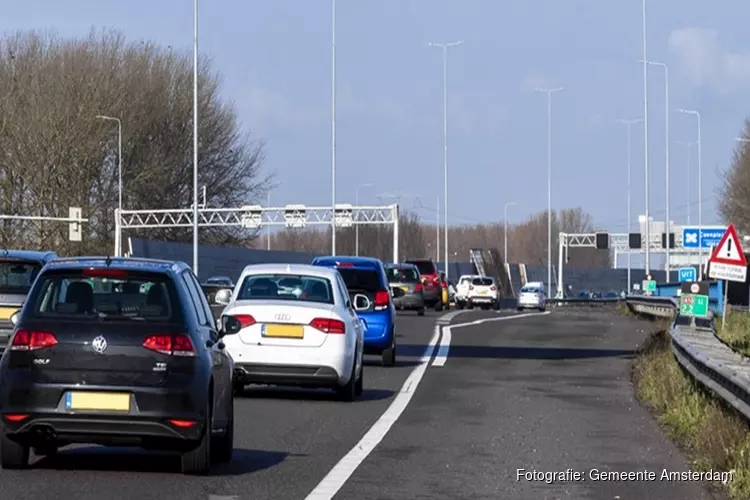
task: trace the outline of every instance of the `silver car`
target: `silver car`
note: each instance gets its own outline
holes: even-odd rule
[[[518,311],[522,311],[525,309],[537,309],[540,311],[546,311],[546,294],[543,288],[533,285],[527,285],[521,289],[518,297],[517,308]]]

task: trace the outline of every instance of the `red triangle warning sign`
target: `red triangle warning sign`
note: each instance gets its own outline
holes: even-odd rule
[[[738,235],[734,225],[730,224],[726,231],[719,242],[714,249],[710,259],[711,264],[712,263],[741,266],[748,266],[747,260],[742,249]]]

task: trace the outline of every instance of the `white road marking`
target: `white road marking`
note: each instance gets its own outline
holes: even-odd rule
[[[508,320],[534,316],[538,316],[550,314],[550,310],[542,313],[527,313],[501,317],[480,319],[472,322],[462,323],[449,326],[443,326],[442,331],[442,337],[438,353],[435,357],[431,366],[436,367],[440,367],[444,366],[447,360],[450,347],[450,343],[452,338],[451,329],[482,324],[488,322]]]
[[[440,335],[440,325],[435,325],[434,334],[425,350],[418,366],[413,369],[391,404],[357,444],[339,461],[306,498],[306,500],[331,500],[337,493],[360,465],[382,440],[406,408],[422,379],[436,348]]]

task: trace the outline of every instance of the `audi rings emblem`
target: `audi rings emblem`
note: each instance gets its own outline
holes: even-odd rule
[[[290,314],[284,313],[276,313],[274,317],[276,321],[289,321],[292,319],[291,318]]]
[[[107,344],[108,346],[106,339],[102,336],[97,336],[92,342],[92,347],[94,351],[98,353],[103,353],[107,348]]]

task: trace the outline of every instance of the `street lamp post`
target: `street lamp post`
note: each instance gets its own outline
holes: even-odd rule
[[[198,277],[199,269],[199,215],[198,198],[199,194],[198,179],[198,0],[194,0],[194,29],[193,66],[193,173],[193,271]]]
[[[691,177],[692,155],[692,147],[696,142],[691,142],[677,141],[677,143],[683,145],[687,147],[687,167],[686,171],[687,183],[687,225],[689,226],[691,223],[691,206],[692,202],[691,193]]]
[[[429,46],[441,48],[443,52],[443,101],[444,127],[444,236],[445,244],[444,253],[445,261],[444,265],[446,278],[447,281],[449,275],[448,220],[448,126],[447,95],[447,58],[448,48],[462,45],[464,41],[455,41],[457,42],[439,43],[428,43]]]
[[[631,187],[631,158],[632,154],[631,147],[632,125],[633,125],[644,121],[641,119],[626,120],[620,119],[619,122],[625,124],[627,127],[627,206],[627,221],[628,233],[630,233],[632,227],[631,222],[631,196],[632,192]],[[629,294],[631,290],[631,251],[628,247],[627,258],[627,288]]]
[[[665,247],[666,257],[665,271],[666,275],[666,282],[670,282],[670,231],[670,168],[669,145],[670,141],[669,130],[669,79],[668,66],[664,63],[646,60],[646,64],[664,68],[665,76],[665,124],[666,129],[665,136],[665,146],[666,198],[666,226],[665,224],[667,239]]]
[[[331,46],[332,54],[331,83],[331,176],[332,198],[332,234],[331,239],[332,251],[332,255],[336,256],[336,0],[332,0],[332,28],[331,36],[332,42]]]
[[[355,222],[355,255],[359,257],[359,224]],[[356,206],[359,206],[359,197],[360,189],[364,187],[372,187],[371,183],[360,184],[356,189],[356,200],[355,202]]]
[[[271,249],[271,225],[269,224],[267,228],[267,250],[270,251]],[[267,208],[271,208],[271,200],[270,193],[271,192],[267,193]]]
[[[116,122],[118,127],[118,205],[119,213],[121,213],[123,208],[122,201],[123,192],[122,169],[122,124],[120,119],[118,118],[102,115],[97,115],[96,118],[99,119]],[[121,256],[121,241],[116,250],[118,255],[116,256]]]
[[[685,114],[696,116],[698,124],[698,136],[697,140],[698,154],[698,211],[699,245],[699,255],[702,267],[703,263],[702,226],[702,157],[701,134],[702,136],[701,127],[701,119],[700,114],[697,110],[683,109],[679,109],[678,111]]]
[[[649,157],[648,134],[648,77],[647,34],[647,23],[646,0],[642,0],[642,15],[643,69],[643,82],[644,96],[643,100],[644,108],[644,160],[645,182],[645,235],[646,239],[645,252],[645,273],[648,277],[650,273],[650,261],[651,227],[649,204]]]
[[[508,227],[507,214],[509,206],[515,206],[517,202],[509,202],[505,204],[504,211],[504,260],[507,265],[508,262]]]
[[[552,255],[551,251],[552,225],[551,212],[552,208],[551,201],[551,167],[552,163],[551,158],[551,97],[552,93],[562,91],[563,87],[551,89],[545,89],[537,88],[536,91],[547,93],[547,112],[548,124],[547,150],[548,188],[547,192],[548,198],[548,239],[547,243],[548,255],[548,275],[547,286],[548,293],[551,293],[552,287],[551,281],[552,279]]]

